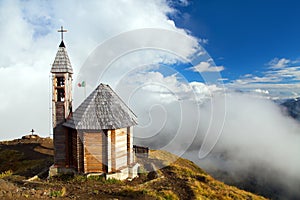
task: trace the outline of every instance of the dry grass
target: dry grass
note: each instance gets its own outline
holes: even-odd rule
[[[154,199],[165,200],[178,199],[182,200],[199,199],[264,199],[264,198],[228,185],[216,180],[192,162],[167,152],[158,150],[151,150],[148,158],[139,159],[138,161],[144,170],[139,170],[144,172],[140,177],[130,181],[105,180],[99,177],[88,178],[82,175],[77,175],[73,177],[47,180],[40,180],[39,185],[34,185],[38,183],[27,183],[28,190],[23,191],[22,196],[31,199],[48,198],[73,199],[71,198],[80,199],[145,199],[149,200]],[[20,144],[20,141],[4,142],[0,143],[0,178],[2,178],[17,184],[19,188],[25,188],[20,181],[12,181],[19,176],[25,177],[35,175],[42,169],[47,168],[53,159],[52,154],[53,150],[51,140],[41,140],[39,141],[26,141]],[[157,173],[147,173],[147,168],[154,164],[157,169]],[[12,193],[10,195],[20,195],[20,192]],[[31,188],[36,188],[33,194]]]
[[[163,151],[151,151],[149,157],[152,161],[159,160],[166,166],[160,170],[164,175],[164,177],[153,180],[148,184],[144,184],[143,189],[147,188],[156,199],[225,199],[223,200],[232,199],[266,199],[248,192],[244,191],[232,186],[227,185],[222,182],[218,181],[213,178],[200,168],[192,162],[188,160],[181,158],[167,152]]]

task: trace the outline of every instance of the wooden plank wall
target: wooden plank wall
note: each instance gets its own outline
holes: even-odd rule
[[[107,146],[107,140],[103,132],[98,132],[100,133],[84,133],[84,143],[83,141],[84,147],[84,172],[86,173],[99,172],[105,172],[106,167],[105,165],[107,158],[107,150],[106,152]]]
[[[111,139],[111,134],[112,130],[107,130],[107,155],[108,156],[107,159],[107,172],[110,173],[112,172],[112,153],[111,148],[112,150]]]
[[[115,146],[116,142],[116,137],[115,130],[111,130],[110,133],[110,138],[111,146],[110,144],[111,149],[110,154],[111,152],[111,158],[110,156],[111,164],[111,172],[116,172],[116,154],[115,150],[116,150]]]
[[[84,159],[83,156],[84,158],[83,143],[83,134],[82,132],[78,132],[77,135],[77,162],[78,172],[80,172],[84,173],[84,162],[83,164]]]
[[[64,102],[55,102],[55,105],[53,109],[53,113],[55,113],[55,117],[54,122],[55,120],[54,127],[55,127],[64,122],[65,120],[65,107]]]
[[[54,135],[53,137],[54,145],[54,164],[57,166],[61,167],[65,167],[66,165],[66,145],[67,129],[60,124],[61,125],[56,126],[53,131]]]
[[[78,142],[78,136],[77,131],[73,130],[70,130],[71,138],[71,145],[70,143],[72,150],[71,149],[70,162],[70,166],[73,167],[78,170],[78,146],[77,148]]]
[[[116,129],[115,132],[115,163],[117,171],[119,169],[127,166],[127,128],[123,128],[121,129]]]
[[[56,115],[57,113],[55,109],[57,107],[57,103],[61,104],[63,105],[65,110],[64,111],[62,116],[65,117],[62,119],[66,119],[69,115],[72,110],[71,108],[72,106],[72,75],[68,73],[63,73],[65,74],[53,74],[52,79],[53,84],[52,91],[53,112],[53,119],[56,119],[55,113]],[[57,95],[57,89],[58,89],[61,88],[64,90],[65,94],[65,98],[64,102],[58,102]],[[63,77],[64,79],[65,84],[61,86],[58,86],[57,83],[57,78],[59,77]],[[57,122],[53,121],[54,125],[55,128],[56,124],[58,124],[61,122]]]
[[[133,127],[127,127],[127,165],[131,165],[134,161],[134,157],[133,144]]]
[[[78,163],[76,166],[79,172],[83,171],[84,173],[101,172],[109,172],[107,173],[115,172],[133,163],[133,146],[132,127],[113,130],[109,130],[105,132],[93,133],[83,133],[83,142],[80,142],[80,136],[77,140],[77,153],[76,158]],[[72,150],[75,151],[75,145]],[[82,151],[82,160],[80,157]],[[73,159],[75,159],[75,155],[73,155]]]

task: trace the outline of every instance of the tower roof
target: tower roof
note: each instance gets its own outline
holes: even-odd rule
[[[67,53],[65,45],[63,41],[61,41],[53,64],[52,63],[51,73],[73,73],[73,70]]]
[[[93,130],[114,129],[123,128],[135,125],[137,125],[137,120],[136,116],[133,112],[110,87],[109,85],[101,84],[84,100],[84,101],[73,113],[71,118],[66,121],[63,125],[67,127],[79,130]]]

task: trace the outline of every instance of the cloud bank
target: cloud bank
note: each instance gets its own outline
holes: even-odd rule
[[[300,93],[299,87],[300,73],[299,59],[294,60],[286,58],[278,58],[276,57],[269,61],[266,65],[264,70],[260,72],[253,72],[253,74],[246,74],[235,80],[229,81],[226,85],[230,88],[234,89],[238,89],[244,91],[254,90],[258,88],[262,90],[269,90],[269,97],[275,99],[281,99],[296,98]]]
[[[56,31],[62,25],[68,30],[64,38],[74,71],[76,75],[90,52],[100,44],[111,37],[127,31],[144,28],[158,28],[175,31],[187,36],[190,36],[185,30],[177,28],[174,22],[167,16],[177,11],[171,7],[168,1],[163,0],[149,1],[112,1],[106,0],[102,1],[74,2],[69,0],[65,1],[21,1],[16,0],[10,1],[0,1],[0,25],[1,29],[0,36],[1,47],[0,54],[0,83],[2,87],[0,94],[1,99],[0,114],[1,122],[0,135],[1,139],[12,139],[29,133],[32,128],[36,130],[41,136],[47,136],[51,133],[50,94],[51,93],[49,72],[55,56],[60,40],[60,36]],[[188,4],[185,0],[180,2],[184,5]],[[150,54],[148,59],[152,58]]]
[[[135,128],[135,139],[136,143],[154,148],[167,150],[190,159],[218,178],[227,182],[273,198],[299,198],[300,194],[298,190],[300,183],[300,160],[298,155],[300,151],[300,123],[282,112],[282,108],[271,100],[266,98],[268,91],[259,89],[246,93],[239,93],[223,88],[218,85],[210,85],[197,82],[186,82],[177,74],[166,75],[157,69],[144,68],[144,72],[140,69],[134,73],[134,78],[129,75],[123,78],[116,88],[121,97],[126,100],[139,117],[139,126]],[[203,158],[200,150],[205,144],[205,137],[210,141],[216,139],[216,144],[210,153]],[[216,137],[220,131],[220,137]],[[203,149],[208,151],[211,149]]]
[[[203,160],[197,160],[201,167],[206,165],[206,169],[216,172],[218,170],[229,173],[229,177],[233,177],[237,182],[244,179],[250,182],[249,176],[253,176],[261,186],[260,192],[272,185],[277,190],[279,197],[291,198],[300,195],[297,189],[300,184],[300,160],[298,154],[300,150],[299,142],[300,140],[300,126],[298,122],[284,114],[279,106],[270,100],[260,99],[248,95],[238,94],[227,94],[226,101],[226,119],[222,133],[218,142],[210,156]],[[216,122],[212,121],[212,126],[222,119],[216,119]],[[214,109],[214,115],[218,116],[218,110]]]
[[[253,93],[238,93],[220,88],[216,85],[207,85],[199,83],[190,83],[182,82],[178,76],[165,76],[158,71],[145,74],[140,74],[137,79],[129,81],[135,89],[139,84],[138,91],[132,94],[124,84],[120,84],[118,90],[124,98],[130,96],[130,105],[139,116],[140,124],[135,130],[137,143],[155,148],[167,150],[190,159],[215,176],[229,183],[275,198],[298,198],[300,194],[298,190],[300,183],[300,160],[298,155],[300,151],[300,123],[282,112],[282,108],[271,100],[264,98],[266,91],[258,90]],[[204,145],[204,137],[211,136],[210,140],[214,140],[220,130],[221,132],[216,144],[212,150],[206,157],[202,158],[200,148]]]

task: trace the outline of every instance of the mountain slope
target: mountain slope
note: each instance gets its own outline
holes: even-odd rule
[[[48,168],[51,164],[53,151],[51,139],[37,138],[32,139],[17,140],[0,143],[0,198],[9,199],[38,199],[42,198],[47,199],[58,197],[65,199],[150,199],[264,199],[264,198],[228,185],[216,180],[206,173],[191,161],[176,156],[170,153],[158,150],[152,150],[149,154],[149,158],[141,158],[137,160],[141,165],[141,169],[145,173],[141,173],[140,177],[130,181],[106,180],[98,176],[88,177],[81,175],[76,175],[73,177],[63,176],[52,180],[43,179],[43,176],[32,182],[22,181]]]
[[[289,99],[287,100],[280,105],[283,106],[288,115],[299,121],[300,121],[300,99]]]

